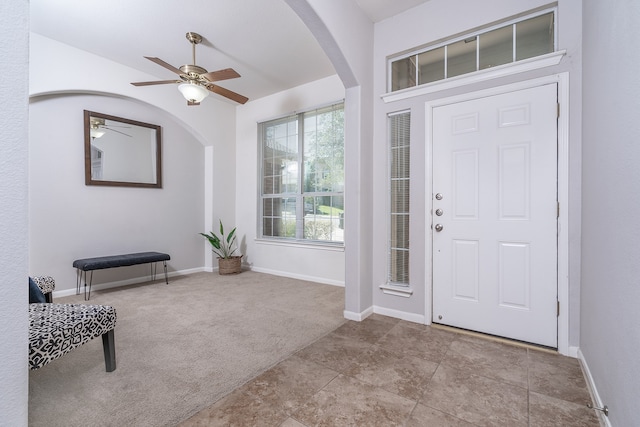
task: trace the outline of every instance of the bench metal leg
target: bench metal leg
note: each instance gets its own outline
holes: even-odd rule
[[[82,280],[82,275],[83,271],[78,268],[76,270],[77,281],[76,286],[76,295],[79,295],[80,293],[81,286]]]
[[[84,275],[84,297],[85,301],[89,300],[91,291],[93,269],[90,273],[89,289],[87,294],[87,283],[86,276],[87,272],[79,269],[77,269],[76,295],[79,295],[81,287],[83,280],[83,273]]]
[[[151,280],[154,281],[156,280],[157,262],[155,262],[151,264]],[[166,284],[168,284],[168,280],[167,267],[166,261],[163,261],[164,269],[165,280]]]
[[[165,279],[167,286],[168,284],[168,278],[167,269],[167,265],[166,261],[163,261],[164,267]]]
[[[92,283],[93,269],[90,273],[90,278],[89,282],[88,293],[87,292],[86,272],[85,270],[84,292],[85,300],[86,301],[90,300],[91,289]]]
[[[114,329],[112,329],[106,333],[102,335],[103,346],[104,356],[105,362],[106,372],[113,372],[116,368],[115,342],[114,337]]]

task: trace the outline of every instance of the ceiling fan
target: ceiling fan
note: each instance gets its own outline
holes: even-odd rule
[[[202,36],[193,32],[186,32],[186,39],[192,44],[193,64],[189,65],[183,65],[177,68],[156,57],[144,57],[147,59],[177,74],[180,79],[130,83],[135,86],[142,86],[166,84],[174,83],[179,84],[178,88],[187,101],[188,106],[198,105],[211,92],[218,94],[241,104],[247,103],[248,98],[232,91],[212,83],[219,81],[241,77],[236,71],[230,68],[209,72],[204,68],[196,65],[195,53],[196,45],[202,42]]]
[[[107,121],[103,118],[95,117],[90,117],[90,135],[93,140],[101,137],[108,131],[112,131],[126,136],[131,138],[131,135],[121,131],[114,129],[114,127],[126,128],[130,128],[130,126],[122,126],[114,125],[105,122]]]

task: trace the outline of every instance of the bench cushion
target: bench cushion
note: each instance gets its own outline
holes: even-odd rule
[[[100,336],[115,328],[116,320],[116,311],[112,306],[77,304],[29,304],[29,368],[34,370],[39,368],[96,337]]]
[[[147,263],[170,260],[170,256],[168,254],[156,252],[144,252],[140,253],[137,253],[98,257],[75,260],[73,263],[73,267],[85,271],[125,266],[129,266]]]

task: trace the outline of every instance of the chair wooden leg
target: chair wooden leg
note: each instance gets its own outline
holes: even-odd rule
[[[116,369],[115,340],[114,339],[114,329],[112,329],[106,333],[102,335],[103,347],[105,363],[106,371],[111,372]]]

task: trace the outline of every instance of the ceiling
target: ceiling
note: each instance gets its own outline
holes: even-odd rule
[[[334,74],[333,66],[307,28],[283,0],[192,0],[186,3],[178,0],[138,0],[134,1],[122,0],[30,0],[31,31],[47,37],[142,71],[160,80],[172,79],[176,76],[166,69],[142,57],[146,56],[157,57],[176,67],[192,62],[191,46],[184,35],[189,31],[201,34],[205,40],[196,47],[196,63],[210,71],[232,67],[241,74],[241,78],[221,82],[221,86],[253,99],[259,98]],[[429,0],[355,0],[358,5],[373,22],[377,22]],[[164,86],[150,86],[139,90],[170,90]]]
[[[424,3],[429,0],[355,0],[356,2],[367,16],[374,22],[378,22],[407,10],[420,4]]]

